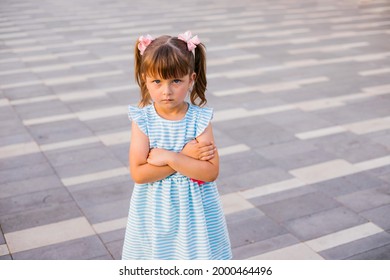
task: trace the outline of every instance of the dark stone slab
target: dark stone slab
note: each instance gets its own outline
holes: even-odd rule
[[[248,219],[242,220],[228,224],[228,228],[230,236],[232,248],[235,248],[265,240],[274,237],[288,233],[285,229],[271,219],[267,217],[249,217]]]
[[[289,231],[301,240],[305,241],[313,239],[335,232],[355,226],[362,224],[368,221],[345,207],[339,207],[328,210],[285,222],[284,224]]]
[[[96,236],[92,236],[74,240],[52,245],[42,247],[26,251],[16,253],[12,255],[14,259],[23,260],[84,260],[91,259],[105,255],[107,255],[107,251],[106,247],[102,244],[101,240]]]
[[[284,222],[302,217],[313,215],[313,214],[341,206],[337,201],[319,192],[312,192],[301,196],[295,197],[272,203],[259,206],[259,207],[266,215],[279,222]]]

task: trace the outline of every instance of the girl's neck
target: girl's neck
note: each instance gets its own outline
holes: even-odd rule
[[[185,102],[184,102],[176,107],[169,108],[159,107],[158,104],[154,103],[151,105],[155,107],[154,108],[156,112],[161,118],[169,120],[180,120],[184,118],[187,112],[189,107],[189,103]]]

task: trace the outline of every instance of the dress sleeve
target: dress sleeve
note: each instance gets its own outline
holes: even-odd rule
[[[148,136],[147,122],[146,115],[143,109],[133,106],[129,105],[128,108],[128,116],[130,121],[134,121],[138,126],[143,133]]]
[[[197,119],[196,130],[196,137],[200,136],[202,134],[209,124],[213,117],[213,109],[211,108],[200,108],[199,114]]]

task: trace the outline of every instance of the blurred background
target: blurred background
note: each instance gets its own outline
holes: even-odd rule
[[[139,91],[133,77],[133,55],[136,39],[141,35],[175,35],[190,29],[206,45],[208,58],[208,106],[215,109],[213,125],[221,162],[218,184],[230,234],[234,259],[390,259],[390,78],[390,0],[331,0],[327,1],[303,0],[211,0],[207,1],[53,0],[2,0],[0,4],[0,259],[120,259],[130,198],[133,186],[128,170],[128,149],[131,130],[126,107],[139,101]]]

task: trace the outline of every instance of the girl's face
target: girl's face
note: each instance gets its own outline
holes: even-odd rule
[[[151,98],[156,106],[167,111],[171,110],[180,109],[184,105],[184,101],[190,88],[191,88],[196,75],[197,74],[193,73],[184,76],[170,79],[163,79],[160,77],[154,77],[146,76],[146,85],[149,92]]]

